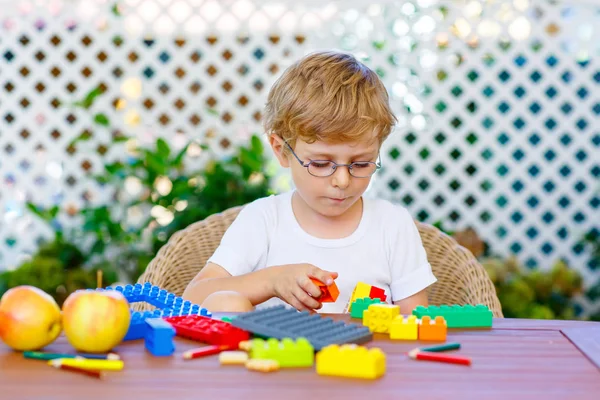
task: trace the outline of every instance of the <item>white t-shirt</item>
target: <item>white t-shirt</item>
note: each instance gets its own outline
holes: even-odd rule
[[[384,289],[386,293],[388,302],[400,300],[416,293],[436,282],[415,224],[407,210],[386,200],[363,198],[363,214],[358,227],[350,236],[339,239],[321,239],[306,233],[298,223],[292,209],[292,191],[259,199],[245,206],[224,235],[219,246],[209,261],[222,267],[234,277],[272,266],[301,263],[309,263],[328,271],[338,272],[339,276],[335,281],[341,293],[335,303],[323,303],[320,313],[342,313],[357,283],[362,282]],[[276,297],[257,306],[261,308],[285,303]]]

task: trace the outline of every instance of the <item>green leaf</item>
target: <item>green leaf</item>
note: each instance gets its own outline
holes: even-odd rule
[[[102,87],[98,86],[86,94],[85,98],[82,100],[74,103],[75,106],[81,107],[87,110],[88,109],[92,106],[96,98],[102,94],[103,92]]]
[[[55,205],[49,211],[49,215],[53,220],[57,216],[60,210],[60,208],[59,207]]]
[[[118,17],[122,16],[121,15],[121,14],[118,3],[115,3],[111,8],[111,10],[112,14]]]
[[[73,146],[79,142],[88,141],[92,138],[92,134],[89,131],[85,130],[79,136],[72,140],[69,144],[69,146]]]
[[[185,146],[176,156],[171,162],[171,166],[176,167],[181,167],[182,165],[183,159],[185,156],[187,152],[189,145],[189,143],[185,145]]]
[[[108,118],[105,114],[101,113],[99,113],[94,116],[94,122],[98,124],[106,127],[109,126],[110,122]]]
[[[85,232],[96,232],[99,230],[99,226],[97,222],[97,221],[93,220],[86,220],[82,226],[82,230]]]
[[[114,176],[119,174],[124,168],[124,164],[121,164],[123,163],[117,161],[117,162],[111,164],[107,164],[104,166],[106,171],[111,175]]]
[[[108,184],[107,183],[111,180],[109,176],[101,175],[94,175],[92,178],[98,183],[102,185]]]
[[[45,217],[41,209],[34,204],[29,202],[26,204],[26,208],[33,213],[39,217],[43,219],[45,219]]]
[[[127,142],[130,138],[130,137],[122,135],[121,136],[117,136],[112,139],[112,143],[118,143]]]
[[[92,247],[90,251],[91,254],[103,254],[104,251],[106,246],[103,240],[97,240]]]
[[[168,144],[164,139],[160,138],[156,141],[156,145],[157,151],[160,156],[166,160],[169,157],[171,150]]]
[[[149,174],[154,176],[160,175],[164,175],[166,165],[164,160],[155,154],[146,150],[145,151],[145,165],[148,170]]]
[[[256,171],[260,171],[262,165],[261,158],[255,153],[247,149],[243,148],[240,151],[240,157],[242,166],[245,170],[249,169],[252,172]]]
[[[251,148],[253,152],[259,155],[262,155],[264,150],[263,144],[259,137],[255,135],[253,135],[251,139]]]
[[[381,41],[373,41],[372,44],[374,48],[378,50],[382,50],[385,46],[386,42],[383,40],[379,40]]]

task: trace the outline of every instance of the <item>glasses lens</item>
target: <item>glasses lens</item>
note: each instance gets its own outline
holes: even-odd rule
[[[365,177],[369,177],[375,173],[377,169],[377,164],[370,162],[357,162],[351,164],[350,173],[355,177],[363,178]]]
[[[308,167],[308,172],[312,175],[319,177],[324,177],[332,175],[335,170],[335,164],[330,161],[311,161]]]

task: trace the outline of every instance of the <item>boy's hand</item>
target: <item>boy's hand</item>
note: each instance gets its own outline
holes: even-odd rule
[[[321,290],[309,278],[315,278],[327,285],[331,285],[339,273],[326,271],[310,264],[292,264],[274,267],[274,272],[271,283],[274,295],[291,305],[299,311],[320,309],[322,305],[317,299],[321,294]]]

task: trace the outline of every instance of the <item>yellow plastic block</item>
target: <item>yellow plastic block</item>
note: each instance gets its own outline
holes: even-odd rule
[[[400,314],[400,306],[388,304],[372,304],[363,314],[363,325],[369,327],[371,332],[384,333],[388,333],[392,321]]]
[[[419,336],[419,327],[416,316],[411,315],[406,318],[404,316],[400,315],[393,320],[390,327],[390,338],[398,340],[417,340]]]
[[[433,322],[429,316],[424,316],[421,320],[421,325],[419,331],[419,339],[425,341],[446,341],[447,333],[447,325],[445,319],[441,316],[437,316]]]
[[[384,375],[386,368],[386,357],[382,350],[378,348],[369,349],[363,346],[359,346],[354,344],[346,344],[341,346],[337,345],[331,345],[324,348],[316,354],[316,370],[319,375],[325,375],[369,379],[375,379]]]
[[[363,282],[358,282],[353,291],[350,301],[349,300],[348,312],[351,311],[351,307],[353,302],[360,298],[370,297],[370,293],[371,289],[372,286]]]

